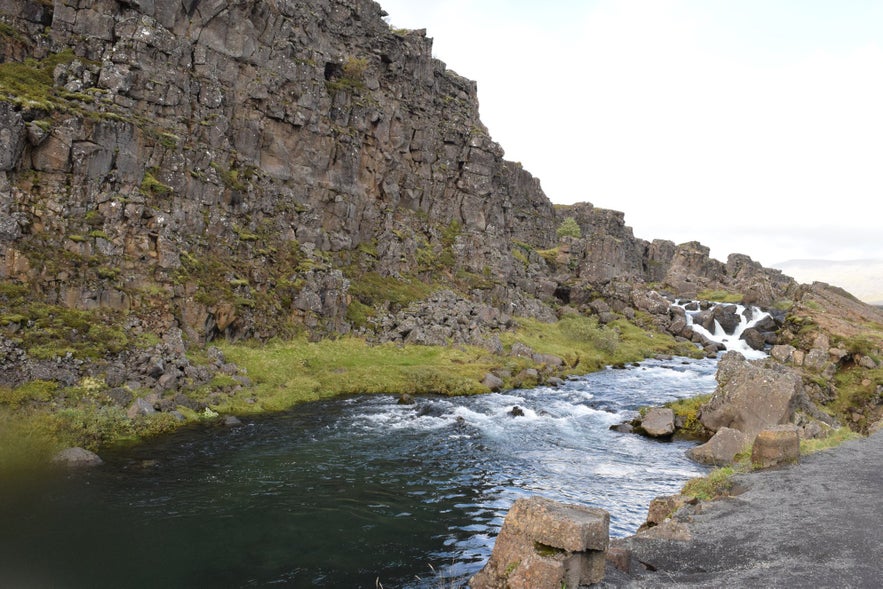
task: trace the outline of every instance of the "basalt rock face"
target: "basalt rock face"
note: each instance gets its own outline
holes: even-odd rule
[[[281,318],[331,331],[346,331],[348,279],[339,270],[352,265],[383,275],[413,274],[442,264],[454,271],[507,277],[525,273],[507,254],[514,240],[542,248],[554,245],[554,213],[536,178],[506,160],[479,120],[475,83],[461,78],[431,57],[431,42],[422,31],[392,32],[378,4],[365,0],[316,0],[309,2],[176,2],[58,1],[53,5],[5,0],[0,11],[34,58],[59,62],[52,70],[52,105],[23,100],[0,102],[0,174],[3,249],[0,276],[35,283],[47,298],[77,306],[108,305],[124,310],[145,305],[143,291],[160,289],[173,302],[169,312],[193,335],[271,336]],[[49,268],[39,254],[50,249],[87,264]],[[118,268],[117,276],[96,275],[95,266]],[[0,61],[16,60],[22,52],[8,47]],[[39,24],[48,25],[48,34],[30,34]],[[283,301],[281,305],[265,305],[265,297]]]
[[[376,308],[376,316],[393,315],[406,306],[376,291],[416,282],[446,284],[479,304],[538,317],[554,317],[545,303],[569,303],[591,312],[596,299],[607,299],[611,313],[629,311],[642,281],[664,283],[681,296],[711,287],[748,292],[761,304],[783,295],[794,283],[742,256],[723,264],[711,259],[702,245],[635,239],[622,214],[585,203],[555,210],[534,177],[506,159],[479,119],[476,86],[433,58],[425,31],[391,31],[380,6],[369,0],[254,1],[82,0],[0,0],[0,179],[0,279],[27,285],[35,297],[49,304],[84,310],[104,309],[130,317],[127,328],[158,334],[180,329],[188,342],[245,337],[270,338],[306,329],[319,336],[366,328],[353,305]],[[558,238],[555,230],[569,216],[576,220],[582,235]]]

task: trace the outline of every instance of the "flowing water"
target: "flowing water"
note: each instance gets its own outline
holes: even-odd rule
[[[252,419],[237,428],[192,428],[121,453],[105,455],[105,465],[86,471],[57,473],[42,479],[0,483],[0,586],[36,588],[171,587],[376,587],[438,588],[457,585],[480,568],[488,557],[505,513],[516,498],[533,494],[608,509],[613,537],[632,533],[643,521],[649,501],[656,495],[675,493],[686,480],[705,471],[685,458],[686,442],[663,443],[609,430],[609,426],[633,417],[637,408],[714,390],[715,360],[650,360],[623,370],[610,369],[569,381],[563,386],[462,398],[420,397],[414,405],[398,405],[392,396],[358,396],[308,404],[279,415]],[[508,415],[515,405],[523,409],[523,417]]]

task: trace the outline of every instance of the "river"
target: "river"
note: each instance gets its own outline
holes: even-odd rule
[[[281,414],[245,419],[241,427],[192,427],[132,449],[105,454],[105,464],[97,469],[55,473],[36,480],[5,482],[0,487],[0,587],[52,588],[231,587],[435,588],[460,586],[486,562],[506,511],[516,498],[534,494],[609,510],[612,536],[630,535],[641,524],[652,497],[677,492],[685,481],[706,471],[684,457],[688,442],[663,443],[609,430],[609,426],[633,417],[637,407],[713,391],[716,360],[650,360],[623,370],[610,369],[567,381],[564,386],[458,398],[418,397],[414,405],[398,405],[392,396],[354,396],[303,405]],[[515,405],[523,410],[523,417],[508,415]]]

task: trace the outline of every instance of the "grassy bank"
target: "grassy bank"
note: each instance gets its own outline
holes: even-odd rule
[[[681,492],[684,496],[702,501],[707,501],[729,496],[734,484],[732,477],[735,475],[749,473],[759,469],[751,463],[751,452],[749,448],[736,456],[736,462],[732,465],[717,468],[713,470],[706,476],[692,479],[685,484]],[[826,438],[800,440],[800,455],[804,456],[838,447],[846,441],[860,438],[862,436],[846,427],[830,431]]]
[[[213,419],[218,414],[251,414],[284,410],[296,404],[346,394],[475,394],[489,392],[480,381],[491,371],[503,378],[506,387],[533,386],[546,377],[589,373],[607,365],[637,361],[656,354],[696,354],[695,348],[665,335],[644,330],[623,320],[601,327],[594,317],[570,316],[552,324],[521,318],[515,331],[499,334],[505,353],[496,354],[482,348],[470,346],[371,345],[362,338],[348,337],[311,342],[304,337],[266,343],[218,343],[228,360],[239,365],[252,383],[244,388],[232,377],[220,374],[209,384],[170,393],[182,394],[211,409],[204,413],[177,407],[184,420],[167,412],[129,419],[124,408],[114,404],[108,385],[100,378],[87,378],[73,387],[61,387],[54,382],[34,381],[17,388],[0,388],[0,470],[45,463],[55,450],[72,445],[97,450],[115,444],[129,444],[172,430],[184,424]],[[508,353],[517,342],[528,346],[537,354],[558,356],[564,363],[560,365]],[[135,397],[146,396],[151,391],[130,391]]]

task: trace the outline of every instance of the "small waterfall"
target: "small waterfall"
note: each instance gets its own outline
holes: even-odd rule
[[[755,306],[747,307],[741,304],[719,303],[712,303],[703,309],[703,305],[697,301],[677,301],[675,305],[685,310],[687,326],[710,341],[724,346],[727,351],[733,350],[739,352],[748,359],[758,359],[768,357],[768,352],[752,348],[742,337],[745,330],[754,327],[772,315]],[[735,310],[734,315],[738,321],[729,333],[716,317],[713,321],[713,330],[708,329],[696,320],[702,314],[709,314],[714,317],[716,309],[721,309],[734,306]]]

